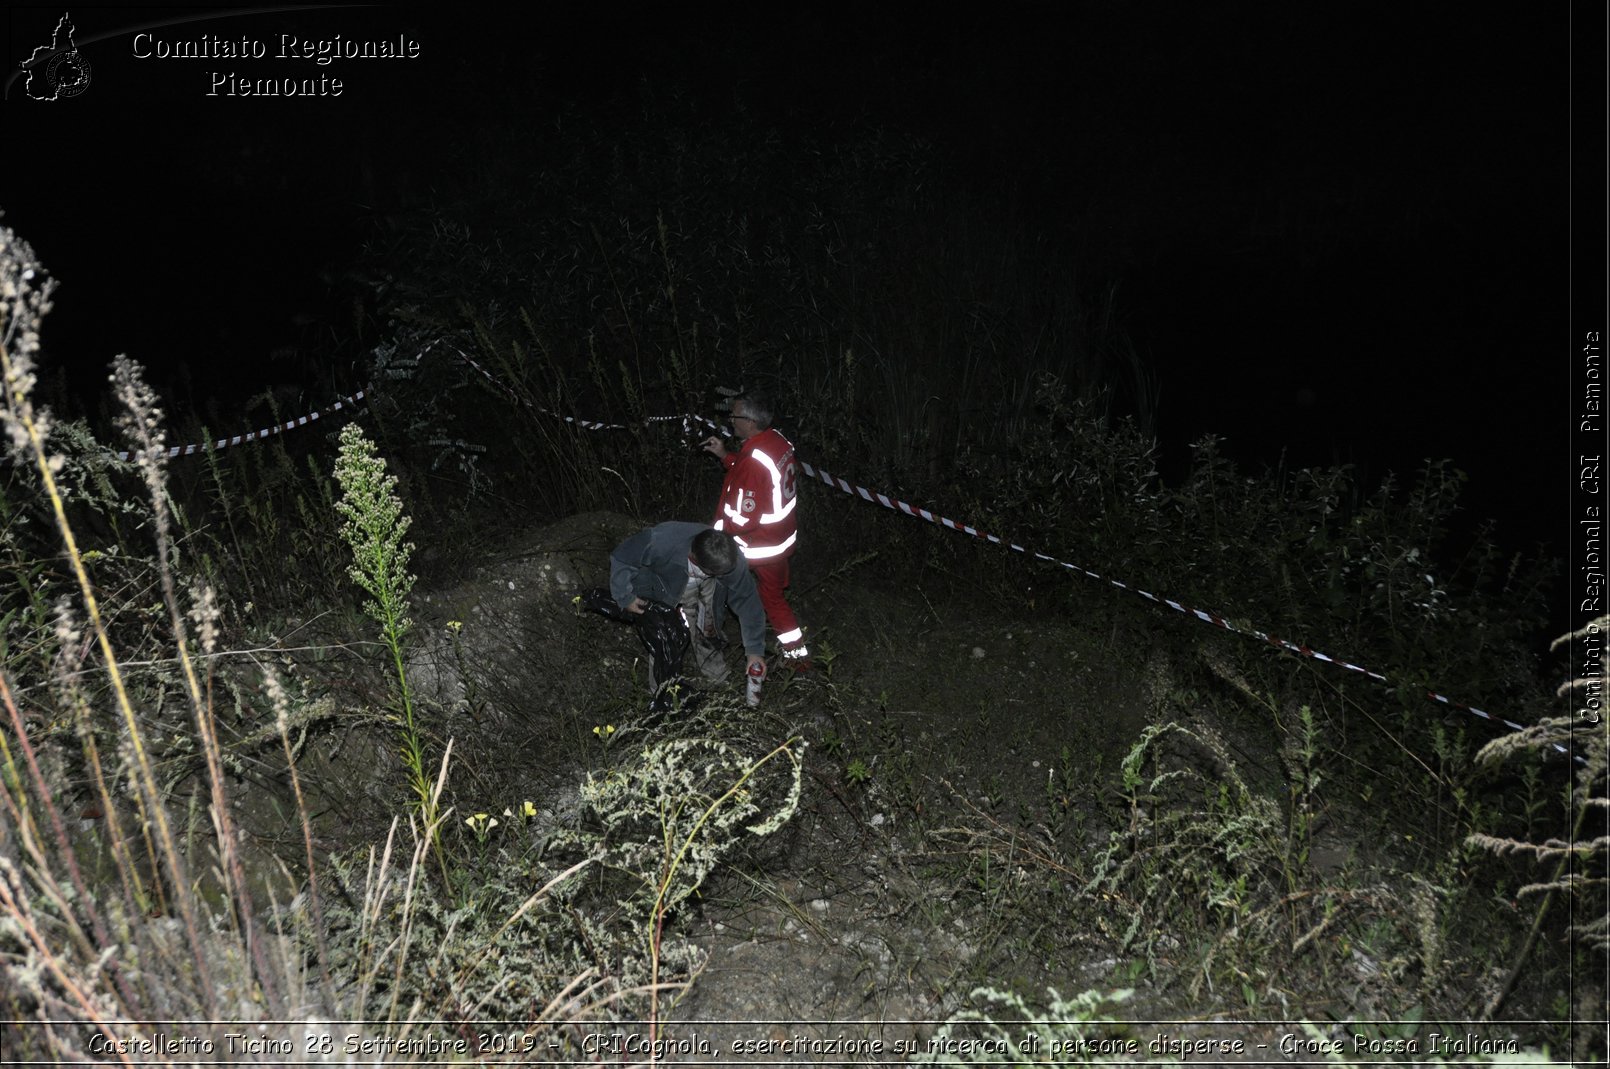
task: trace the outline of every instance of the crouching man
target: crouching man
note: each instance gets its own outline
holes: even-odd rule
[[[655,603],[668,607],[681,606],[683,619],[691,624],[692,642],[701,672],[709,679],[723,679],[728,670],[720,651],[707,632],[707,624],[713,626],[712,602],[718,591],[740,621],[743,646],[750,666],[758,665],[764,673],[765,615],[753,576],[737,543],[730,535],[699,523],[668,521],[636,533],[620,544],[611,554],[610,596],[623,613],[640,616]],[[651,689],[670,681],[651,670]],[[680,669],[680,657],[669,667],[672,674]]]

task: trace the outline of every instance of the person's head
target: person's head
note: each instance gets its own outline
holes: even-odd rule
[[[712,577],[724,576],[736,568],[741,555],[738,545],[730,535],[712,528],[700,532],[692,539],[691,558],[701,571]]]
[[[731,418],[735,432],[741,437],[746,439],[764,431],[771,427],[774,416],[771,406],[764,397],[754,393],[741,395],[733,400]]]

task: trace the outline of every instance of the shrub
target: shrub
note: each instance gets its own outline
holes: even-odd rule
[[[607,895],[616,903],[608,924],[591,933],[590,945],[612,948],[626,981],[658,987],[665,979],[662,968],[684,977],[694,974],[701,959],[692,945],[667,946],[663,941],[666,919],[681,909],[726,856],[748,839],[772,835],[791,818],[800,801],[802,740],[791,739],[756,759],[717,739],[693,736],[645,745],[630,763],[590,775],[582,789],[582,802],[590,819],[555,839],[557,849],[589,858],[614,881]]]

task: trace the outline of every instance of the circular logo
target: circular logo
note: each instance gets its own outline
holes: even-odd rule
[[[46,70],[46,81],[56,99],[70,98],[81,94],[89,87],[91,73],[90,63],[75,49],[58,54],[50,60]]]
[[[746,495],[742,500],[741,505],[741,510],[745,513],[752,513],[756,507],[756,502],[754,498]]]

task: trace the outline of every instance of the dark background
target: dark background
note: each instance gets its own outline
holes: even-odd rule
[[[1434,5],[1098,3],[985,5],[945,16],[920,8],[665,11],[605,6],[554,15],[402,8],[272,9],[159,27],[157,36],[416,38],[424,54],[415,61],[134,60],[134,29],[200,15],[193,9],[72,9],[79,49],[92,66],[89,90],[67,101],[32,102],[14,78],[4,100],[9,152],[0,208],[61,282],[45,346],[87,405],[113,354],[126,351],[163,377],[183,364],[201,392],[239,398],[283,374],[273,354],[306,342],[303,326],[326,312],[330,275],[352,260],[397,189],[427,190],[466,163],[487,121],[518,107],[535,133],[566,114],[626,108],[645,82],[767,119],[785,136],[869,120],[926,136],[965,183],[1040,222],[1047,240],[1069,244],[1091,286],[1117,286],[1125,326],[1162,385],[1158,424],[1167,474],[1180,470],[1188,442],[1213,431],[1245,466],[1354,462],[1370,477],[1445,456],[1469,473],[1468,515],[1497,517],[1504,546],[1564,551],[1569,493],[1571,9],[1565,4],[1471,12]],[[208,98],[208,70],[258,77],[334,75],[347,83],[337,99]],[[49,41],[59,8],[13,8],[8,16],[10,61]]]

